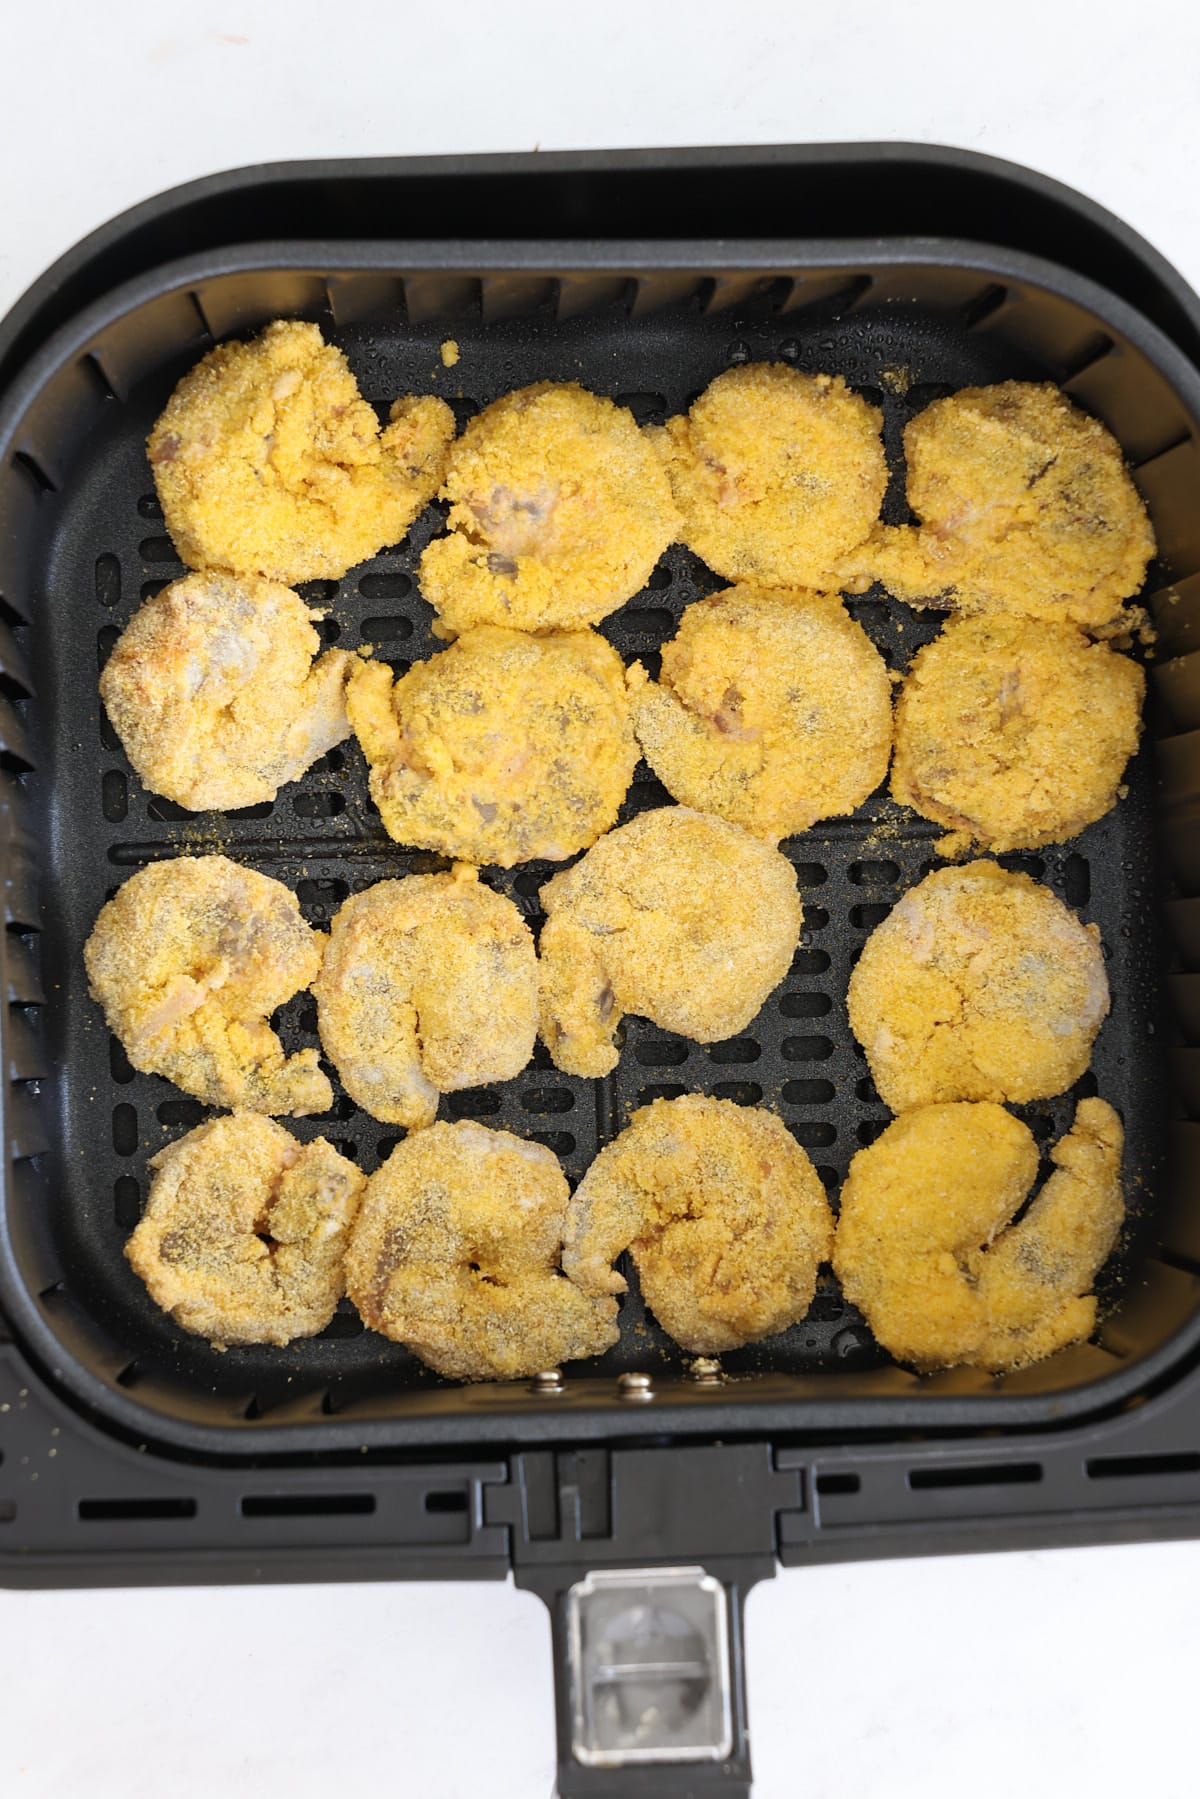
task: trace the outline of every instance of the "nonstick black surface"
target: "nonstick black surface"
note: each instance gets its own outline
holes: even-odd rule
[[[35,653],[39,727],[49,778],[37,777],[49,836],[45,882],[50,1088],[58,1116],[52,1220],[73,1292],[130,1351],[125,1382],[165,1369],[214,1391],[252,1394],[249,1416],[315,1387],[338,1397],[440,1383],[407,1352],[364,1330],[347,1301],[323,1336],[288,1347],[215,1351],[154,1308],[121,1252],[148,1192],[147,1158],[208,1114],[165,1080],[134,1074],[86,991],[80,949],[105,898],[136,868],[157,857],[219,850],[292,885],[311,924],[325,925],[345,895],[385,877],[447,865],[390,843],[367,796],[363,758],[351,740],[268,805],[229,815],[188,814],[141,788],[98,704],[96,674],[140,599],[184,572],[165,533],[143,447],[146,431],[194,353],[165,367],[125,405],[114,399],[72,476],[48,556]],[[903,891],[935,865],[938,828],[891,804],[882,789],[854,817],[831,821],[782,845],[797,867],[807,917],[792,972],[741,1038],[704,1047],[629,1018],[618,1071],[599,1083],[561,1075],[542,1048],[517,1080],[444,1097],[439,1116],[475,1118],[548,1143],[574,1181],[640,1102],[696,1090],[776,1109],[809,1153],[834,1199],[852,1154],[888,1122],[845,1018],[846,979],[867,935]],[[364,392],[383,413],[398,392],[437,390],[454,403],[461,420],[508,389],[538,379],[575,380],[625,401],[642,423],[664,419],[734,361],[781,359],[808,370],[839,372],[883,409],[893,477],[884,516],[905,518],[899,438],[905,421],[937,395],[971,383],[1046,376],[995,335],[974,335],[964,314],[881,308],[838,315],[806,309],[802,328],[764,308],[712,315],[690,306],[634,320],[624,310],[562,322],[550,314],[482,325],[477,318],[415,329],[401,319],[326,333],[345,348]],[[1144,752],[1130,770],[1130,793],[1114,813],[1067,845],[999,860],[1039,878],[1102,930],[1114,1002],[1087,1077],[1061,1100],[1020,1109],[1045,1149],[1069,1126],[1077,1094],[1098,1091],[1120,1109],[1126,1125],[1131,1227],[1103,1287],[1110,1300],[1133,1263],[1161,1152],[1163,1094],[1149,766]],[[324,636],[350,649],[368,641],[399,670],[439,649],[414,578],[421,550],[443,520],[431,506],[404,544],[333,582],[301,590],[329,609]],[[775,1339],[723,1358],[728,1369],[866,1369],[886,1359],[827,1273],[809,1319]],[[657,671],[657,653],[687,603],[724,584],[679,545],[666,553],[645,591],[600,627],[622,654]],[[399,1137],[353,1105],[335,1081],[336,1105],[327,1117],[284,1122],[302,1138],[324,1133],[370,1174]],[[941,620],[873,594],[849,606],[895,670],[939,629]],[[683,1366],[686,1359],[644,1311],[632,1276],[619,1347],[579,1372]],[[539,887],[554,870],[541,862],[483,877],[515,900],[536,931]],[[278,1019],[288,1048],[316,1042],[314,1001],[300,995]],[[643,763],[621,817],[669,800]],[[461,345],[458,366],[443,370],[437,344],[450,335]]]

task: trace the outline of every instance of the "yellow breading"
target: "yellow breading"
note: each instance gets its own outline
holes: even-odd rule
[[[361,661],[351,673],[347,697],[348,715],[370,765],[370,794],[394,840],[474,862],[508,866],[537,857],[560,861],[588,845],[613,824],[639,755],[629,713],[625,669],[614,649],[589,630],[536,637],[497,627],[479,627],[412,669],[394,684],[387,664]]]
[[[348,1236],[366,1180],[356,1167],[321,1137],[302,1145],[272,1119],[241,1113],[206,1122],[150,1160],[155,1173],[145,1213],[126,1245],[126,1256],[154,1299],[183,1328],[209,1338],[216,1345],[267,1343],[283,1346],[296,1338],[314,1336],[328,1324],[344,1291],[344,1258]]]
[[[320,640],[310,621],[319,617],[290,588],[248,576],[203,572],[173,583],[144,603],[128,622],[99,680],[101,698],[130,760],[146,787],[192,810],[240,808],[274,798],[282,784],[298,779],[315,760],[351,734],[345,708],[345,686],[351,658],[335,649],[318,656]]]
[[[800,936],[802,913],[794,871],[782,855],[739,827],[680,806],[646,812],[600,840],[584,858],[540,889],[547,918],[539,944],[540,1030],[556,1066],[579,1076],[601,1076],[617,1065],[614,1034],[624,1014],[637,1012],[665,1028],[705,1043],[730,1037],[748,1025],[789,969]]]
[[[268,1113],[312,1114],[332,1105],[332,1089],[311,1047],[286,1058],[268,1015],[315,980],[325,939],[306,925],[294,895],[277,881],[218,855],[174,858],[150,864],[130,877],[101,911],[83,951],[90,987],[135,1069],[163,1075],[208,1104]]]
[[[840,560],[862,543],[877,521],[888,479],[880,432],[882,415],[848,387],[841,376],[809,375],[782,364],[739,365],[718,376],[683,415],[651,434],[666,468],[688,546],[722,577],[778,587],[836,588],[834,572]]]
[[[367,1325],[406,1345],[442,1375],[461,1380],[524,1379],[568,1360],[600,1353],[617,1341],[615,1300],[586,1295],[558,1269],[570,1190],[550,1149],[472,1122],[437,1123],[403,1141],[369,1182],[346,1260],[347,1288]]]
[[[362,398],[342,351],[324,343],[316,325],[278,320],[250,343],[222,343],[181,380],[148,439],[148,453],[168,530],[183,561],[194,569],[221,568],[292,583],[318,578],[339,578],[353,565],[398,542],[441,483],[454,430],[453,413],[443,400],[431,397],[398,398],[382,433],[373,407]]]
[[[1006,382],[937,400],[909,423],[904,433],[908,500],[921,525],[881,529],[842,566],[843,583],[861,587],[879,579],[895,596],[912,604],[949,607],[965,612],[1007,612],[1102,633],[1121,629],[1121,604],[1140,589],[1155,546],[1153,531],[1115,440],[1103,425],[1078,410],[1053,385]]]
[[[314,984],[322,1043],[350,1097],[374,1117],[413,1129],[433,1122],[440,1093],[509,1079],[521,1072],[533,1053],[537,1026],[537,971],[533,937],[513,902],[479,883],[476,869],[461,864],[450,873],[382,881],[347,899],[333,919],[320,977]]]
[[[631,672],[634,724],[646,758],[676,800],[734,822],[770,842],[806,829],[819,820],[853,811],[885,778],[892,743],[891,680],[880,656],[836,596],[799,591],[773,592],[746,584],[725,590],[686,608],[675,638],[664,647],[659,683],[649,682],[638,664]]]
[[[775,1114],[697,1095],[656,1101],[634,1113],[627,1128],[601,1151],[571,1198],[562,1267],[589,1294],[620,1294],[628,1284],[611,1266],[618,1255],[631,1250],[644,1298],[667,1333],[688,1351],[713,1355],[781,1331],[803,1318],[812,1304],[819,1264],[830,1258],[834,1226],[824,1189],[807,1155]]]
[[[934,871],[905,895],[868,939],[849,981],[848,1008],[852,1030],[864,1049],[879,1096],[893,1112],[951,1100],[1023,1101],[1051,1097],[1067,1089],[1087,1069],[1093,1040],[1110,1007],[1099,929],[1082,923],[1048,888],[987,861]]]
[[[665,475],[629,410],[576,385],[542,382],[505,395],[470,421],[452,452],[441,497],[451,502],[449,534],[428,544],[420,563],[420,590],[435,608],[447,636],[489,623],[527,631],[570,630],[593,624],[635,595],[645,584],[663,550],[678,534],[679,523]]]
[[[896,710],[896,744],[890,791],[895,799],[947,828],[952,834],[937,845],[942,854],[955,855],[976,844],[998,852],[1032,848],[1071,837],[1114,807],[1128,759],[1137,747],[1145,682],[1141,668],[1103,643],[1090,643],[1075,627],[1002,615],[951,619],[940,636],[917,653],[901,690]]]
[[[1019,1223],[1010,1223],[1033,1186],[1040,1160],[1034,1138],[1025,1125],[992,1103],[934,1105],[907,1112],[853,1158],[842,1194],[833,1261],[847,1298],[862,1310],[880,1344],[898,1359],[926,1370],[966,1364],[997,1372],[1021,1368],[1092,1334],[1097,1302],[1088,1290],[1115,1244],[1124,1213],[1121,1183],[1122,1127],[1112,1107],[1100,1099],[1080,1100],[1072,1129],[1050,1152],[1055,1169]]]

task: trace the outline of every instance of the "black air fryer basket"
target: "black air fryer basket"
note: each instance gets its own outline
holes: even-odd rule
[[[745,1792],[750,1777],[739,1639],[743,1595],[778,1562],[1191,1534],[1200,1518],[1200,1211],[1200,912],[1200,543],[1200,303],[1176,274],[1128,229],[1076,195],[1018,169],[949,151],[868,146],[277,166],[197,182],[124,215],[55,265],[0,327],[0,794],[5,1161],[0,1250],[0,1565],[12,1585],[514,1574],[551,1606],[559,1671],[559,1779],[563,1794]],[[884,516],[905,517],[899,446],[904,422],[939,393],[1005,378],[1052,379],[1116,432],[1150,508],[1161,548],[1147,600],[1159,632],[1146,740],[1118,810],[1067,845],[1001,860],[1044,881],[1102,930],[1114,1002],[1089,1075],[1061,1101],[1020,1109],[1046,1150],[1068,1126],[1079,1095],[1099,1090],[1124,1115],[1130,1214],[1094,1340],[1017,1374],[917,1377],[891,1363],[828,1276],[805,1323],[714,1365],[688,1362],[631,1294],[610,1354],[527,1384],[460,1387],[439,1380],[344,1309],[316,1340],[218,1354],[153,1308],[121,1254],[147,1192],[147,1158],[206,1114],[163,1080],[134,1073],[87,997],[79,950],[106,895],[148,860],[217,848],[290,884],[315,925],[371,881],[437,864],[385,839],[353,743],[332,752],[274,802],[230,815],[191,815],[141,788],[98,704],[96,672],[140,599],[183,572],[163,527],[143,438],[176,380],[213,342],[281,316],[313,318],[346,352],[368,399],[440,391],[462,420],[504,391],[539,378],[580,380],[653,422],[681,409],[725,366],[762,358],[839,372],[883,409],[893,477]],[[868,932],[935,861],[936,829],[877,795],[858,814],[787,841],[805,901],[805,932],[791,974],[742,1037],[703,1048],[632,1018],[615,1075],[598,1084],[561,1075],[541,1052],[516,1081],[447,1097],[442,1116],[476,1117],[549,1144],[574,1178],[646,1099],[699,1090],[779,1111],[835,1195],[852,1154],[887,1122],[845,1018],[845,981]],[[323,633],[348,648],[369,641],[400,670],[435,648],[414,568],[440,517],[431,507],[404,546],[306,593],[329,610]],[[603,632],[650,667],[686,604],[721,583],[678,545]],[[370,1173],[397,1140],[340,1094],[330,1117],[296,1122],[297,1135],[325,1134]],[[939,622],[870,594],[850,608],[897,669]],[[535,922],[547,864],[484,874]],[[301,997],[279,1021],[288,1047],[316,1042],[313,1002]],[[643,765],[623,817],[667,798]],[[437,351],[449,336],[461,350],[449,371]]]

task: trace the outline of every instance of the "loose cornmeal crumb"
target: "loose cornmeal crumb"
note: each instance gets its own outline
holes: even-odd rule
[[[460,349],[456,340],[448,339],[442,342],[440,346],[440,356],[443,367],[448,369],[454,367],[460,359]]]

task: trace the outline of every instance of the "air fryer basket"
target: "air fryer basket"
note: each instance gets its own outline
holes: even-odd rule
[[[521,267],[516,252],[493,247],[486,270],[432,270],[406,245],[360,247],[335,270],[302,245],[246,247],[218,271],[207,258],[175,266],[112,298],[31,370],[7,479],[15,566],[2,577],[15,640],[26,637],[29,674],[10,668],[9,781],[31,882],[40,876],[41,912],[19,911],[7,948],[18,982],[51,974],[44,1007],[24,997],[8,1019],[9,1059],[27,1058],[14,1094],[40,1147],[15,1162],[6,1211],[14,1254],[12,1316],[84,1398],[122,1422],[152,1412],[155,1432],[181,1443],[286,1434],[291,1446],[370,1428],[371,1440],[413,1447],[448,1420],[516,1436],[543,1411],[524,1387],[461,1389],[436,1380],[405,1350],[362,1330],[348,1304],[321,1337],[288,1347],[214,1350],[156,1310],[121,1253],[147,1192],[147,1158],[206,1113],[162,1079],[134,1073],[85,992],[79,950],[104,899],[134,869],[162,856],[220,849],[293,885],[311,922],[324,924],[345,894],[386,876],[440,864],[390,844],[366,795],[362,756],[348,743],[270,803],[230,815],[191,815],[142,789],[98,705],[96,671],[140,599],[184,571],[164,530],[144,452],[144,436],[178,376],[212,342],[285,314],[316,318],[343,348],[376,405],[407,389],[444,391],[462,419],[507,389],[537,378],[578,379],[656,420],[685,405],[721,368],[754,358],[839,371],[883,408],[893,476],[885,513],[905,517],[899,449],[903,423],[939,392],[1002,378],[1054,378],[1113,427],[1137,468],[1172,576],[1187,576],[1191,514],[1180,510],[1195,468],[1195,378],[1163,338],[1100,292],[1055,292],[1055,271],[958,245],[842,255],[836,267],[811,252],[674,256],[672,270]],[[1003,861],[1037,875],[1102,928],[1114,1001],[1088,1076],[1062,1100],[1024,1109],[1044,1148],[1068,1127],[1078,1093],[1100,1090],[1125,1116],[1130,1219],[1095,1341],[1000,1381],[967,1370],[924,1381],[890,1364],[827,1276],[811,1317],[782,1336],[723,1359],[734,1384],[696,1395],[683,1358],[633,1296],[622,1309],[622,1343],[602,1360],[568,1370],[556,1416],[605,1435],[634,1427],[615,1395],[620,1372],[653,1375],[660,1400],[749,1411],[766,1403],[802,1421],[875,1422],[893,1407],[923,1421],[948,1403],[983,1424],[1089,1406],[1200,1328],[1193,1277],[1156,1255],[1165,1167],[1166,1044],[1159,994],[1161,879],[1156,854],[1153,750],[1149,743],[1131,770],[1129,798],[1069,845]],[[845,980],[867,933],[935,860],[936,830],[879,794],[856,813],[787,841],[805,899],[806,927],[791,975],[741,1037],[704,1048],[631,1019],[617,1073],[599,1084],[560,1075],[543,1051],[516,1081],[446,1097],[442,1115],[477,1117],[549,1143],[576,1179],[637,1103],[694,1089],[776,1108],[836,1194],[851,1155],[887,1122],[845,1018]],[[436,647],[414,574],[421,549],[442,521],[433,506],[403,547],[305,593],[330,609],[323,635],[347,646],[371,641],[401,670]],[[616,646],[651,666],[686,603],[721,583],[679,546],[664,557],[645,591],[602,627]],[[938,629],[938,619],[871,594],[850,606],[895,668]],[[398,1139],[339,1094],[331,1118],[297,1122],[298,1135],[327,1133],[369,1173]],[[552,868],[532,864],[485,876],[537,922],[537,890]],[[281,1015],[288,1044],[316,1042],[313,1002],[302,996]],[[643,765],[635,777],[625,815],[668,798]],[[445,371],[437,347],[453,334],[461,360]]]
[[[583,1572],[696,1564],[723,1583],[733,1674],[728,1756],[700,1767],[603,1770],[573,1756],[570,1682],[558,1694],[561,1792],[744,1793],[749,1771],[740,1671],[740,1598],[776,1562],[1195,1531],[1200,1505],[1200,1046],[1200,597],[1198,304],[1173,272],[1119,222],[1039,177],[953,152],[866,147],[266,169],[217,178],[139,208],[66,257],[0,327],[0,802],[5,1157],[0,1235],[0,1564],[13,1582],[397,1576],[516,1577],[550,1603],[560,1665],[570,1657],[567,1590]],[[891,1364],[828,1279],[806,1323],[698,1377],[630,1294],[618,1349],[549,1383],[455,1388],[358,1326],[348,1308],[312,1343],[220,1355],[172,1330],[127,1271],[120,1249],[146,1195],[146,1158],[203,1114],[169,1084],[131,1072],[84,991],[79,948],[106,893],[151,857],[219,848],[294,885],[313,923],[371,880],[436,863],[387,843],[367,801],[358,749],[348,743],[267,808],[193,819],[142,790],[98,706],[96,671],[140,597],[181,572],[159,515],[141,441],[175,379],[213,342],[282,315],[317,319],[379,406],[407,387],[444,393],[461,417],[524,380],[571,378],[621,398],[645,421],[681,407],[725,366],[764,356],[842,373],[883,408],[893,477],[886,516],[904,517],[899,434],[912,412],[948,388],[1009,377],[1055,379],[1120,438],[1153,515],[1161,550],[1148,597],[1159,631],[1146,742],[1119,810],[1068,845],[1004,862],[1031,871],[1102,928],[1114,1003],[1085,1082],[1121,1108],[1128,1135],[1129,1225],[1106,1281],[1096,1340],[1001,1381],[964,1370],[923,1381]],[[935,830],[876,796],[857,814],[791,840],[807,921],[793,972],[740,1039],[704,1049],[632,1019],[613,1079],[578,1083],[538,1058],[517,1081],[445,1102],[443,1116],[475,1116],[551,1143],[574,1177],[643,1098],[694,1089],[777,1108],[836,1191],[851,1154],[887,1122],[844,1020],[845,979],[868,931],[934,860]],[[403,547],[310,594],[329,608],[325,635],[347,647],[370,640],[398,667],[435,648],[413,575],[437,508]],[[678,546],[604,632],[650,666],[686,603],[721,583]],[[939,622],[871,594],[851,604],[894,668]],[[369,1171],[395,1136],[340,1098],[330,1117],[294,1124],[333,1137]],[[1022,1111],[1045,1149],[1069,1123],[1076,1095]],[[491,879],[533,919],[545,867],[526,867]],[[303,998],[283,1010],[288,1042],[313,1042],[311,1006]],[[640,767],[628,812],[665,797]],[[453,371],[437,355],[446,336],[461,346]]]

